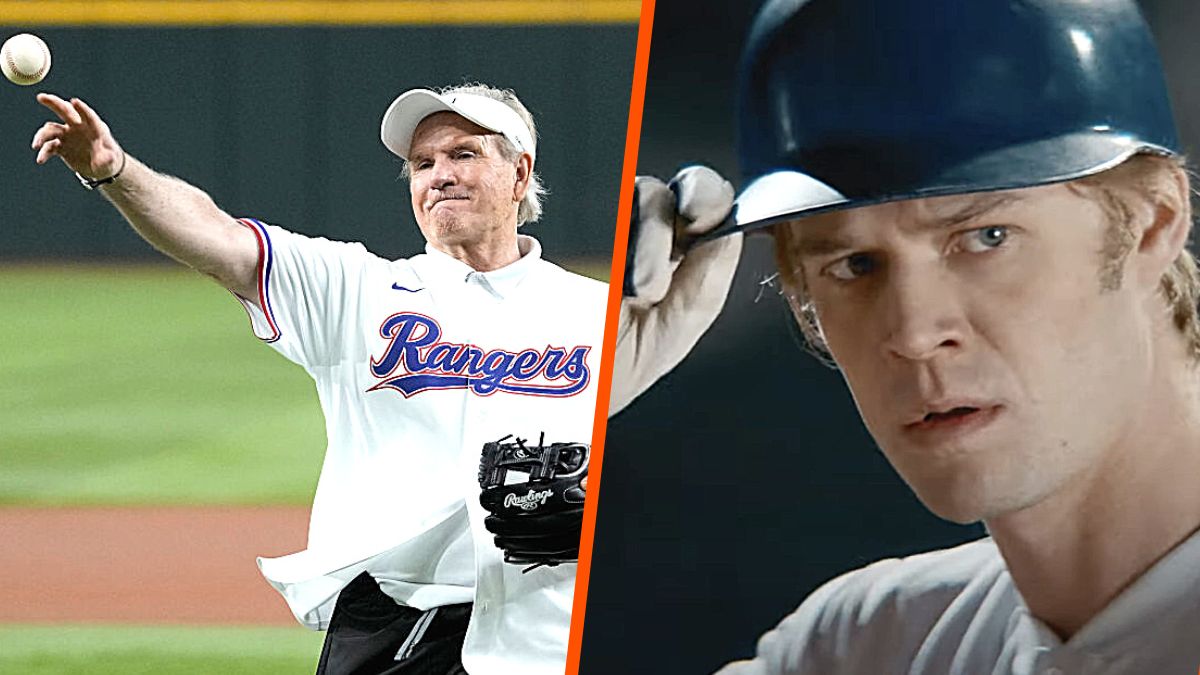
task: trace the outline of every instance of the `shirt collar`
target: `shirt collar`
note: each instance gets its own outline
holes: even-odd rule
[[[1200,529],[1167,553],[1109,603],[1105,608],[1077,633],[1069,643],[1077,643],[1095,650],[1113,651],[1130,648],[1129,640],[1143,639],[1150,627],[1165,623],[1177,626],[1196,626],[1200,621]]]
[[[1064,644],[1047,626],[1031,614],[1021,598],[1005,638],[1046,653],[1065,650],[1081,658],[1115,659],[1122,655],[1158,648],[1168,649],[1170,641],[1184,639],[1174,634],[1181,630],[1190,630],[1200,622],[1200,531],[1196,531],[1166,554],[1115,598]],[[1160,644],[1145,644],[1151,636],[1159,636]]]
[[[541,258],[542,249],[537,239],[527,235],[518,235],[517,244],[520,257],[517,261],[498,269],[485,272],[475,270],[465,263],[435,248],[427,242],[425,249],[425,262],[427,267],[439,280],[451,283],[478,284],[498,298],[504,298],[511,294],[524,279]]]

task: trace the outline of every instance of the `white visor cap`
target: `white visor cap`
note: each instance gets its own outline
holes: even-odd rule
[[[393,153],[407,161],[414,131],[422,120],[433,114],[446,111],[455,113],[486,129],[503,135],[520,151],[536,157],[534,138],[518,113],[503,102],[488,97],[475,94],[453,92],[443,95],[427,89],[413,89],[402,94],[392,102],[384,116],[381,127],[381,137],[383,144]]]

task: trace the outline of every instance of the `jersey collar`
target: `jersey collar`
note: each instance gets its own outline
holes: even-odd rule
[[[476,271],[465,263],[437,249],[427,243],[425,249],[429,266],[440,278],[450,282],[479,285],[497,298],[502,299],[511,295],[541,258],[542,249],[539,241],[529,235],[518,235],[517,245],[520,257],[517,261],[498,269],[486,272]]]
[[[1132,654],[1147,653],[1157,649],[1169,652],[1183,633],[1200,622],[1200,529],[1162,557],[1148,570],[1125,589],[1064,644],[1048,626],[1030,614],[1023,600],[1005,638],[1034,647],[1034,652],[1043,658],[1065,659],[1079,664],[1079,672],[1100,672],[1107,662],[1118,662]]]

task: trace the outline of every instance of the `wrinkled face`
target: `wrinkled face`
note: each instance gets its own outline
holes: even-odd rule
[[[1151,320],[1143,289],[1133,282],[1103,291],[1100,282],[1101,253],[1107,222],[1100,205],[1080,193],[1058,185],[1010,191],[904,201],[821,215],[788,225],[796,241],[786,259],[803,273],[828,347],[849,385],[865,423],[887,457],[928,508],[943,517],[964,523],[990,518],[1033,505],[1109,460],[1111,448],[1122,446],[1150,386]]]
[[[515,164],[502,157],[498,143],[499,136],[452,112],[440,112],[425,118],[415,129],[409,153],[411,203],[416,220],[426,240],[440,248],[477,243],[498,236],[515,236],[517,208],[528,183],[528,154]]]

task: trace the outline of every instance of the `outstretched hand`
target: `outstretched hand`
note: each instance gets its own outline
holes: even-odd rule
[[[114,138],[108,126],[89,105],[76,97],[68,101],[52,94],[41,93],[36,96],[39,103],[52,111],[61,122],[48,121],[33,136],[32,149],[38,152],[36,160],[38,164],[45,164],[51,157],[58,156],[75,172],[88,179],[101,179],[113,175],[120,169],[124,159],[124,152]]]

